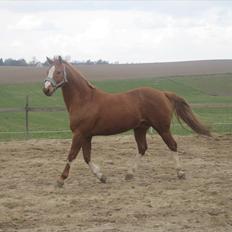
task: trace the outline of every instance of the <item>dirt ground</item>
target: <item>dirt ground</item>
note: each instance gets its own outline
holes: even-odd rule
[[[0,142],[0,232],[12,231],[29,232],[63,231],[108,232],[145,232],[178,231],[211,232],[232,231],[232,136],[216,136],[210,139],[196,136],[181,137],[175,136],[178,143],[182,161],[186,174],[186,180],[177,180],[171,153],[165,146],[160,137],[156,136],[152,138],[148,135],[149,153],[143,159],[134,180],[128,181],[123,179],[136,152],[135,142],[132,136],[126,136],[98,137],[93,140],[93,161],[99,165],[108,179],[107,184],[102,184],[93,176],[88,167],[84,162],[81,153],[73,164],[70,175],[63,188],[56,188],[55,183],[57,178],[63,169],[70,144],[70,140],[36,140],[5,142]]]

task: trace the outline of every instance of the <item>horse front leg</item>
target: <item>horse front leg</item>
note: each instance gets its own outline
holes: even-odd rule
[[[83,140],[82,148],[83,152],[83,156],[85,161],[88,165],[93,174],[103,183],[106,183],[106,178],[102,173],[99,166],[98,166],[91,161],[91,140],[92,138],[90,137]]]
[[[137,153],[135,158],[134,163],[130,168],[128,172],[125,177],[125,180],[130,180],[134,178],[134,174],[138,168],[139,163],[140,164],[142,156],[144,156],[145,153],[148,147],[147,145],[146,134],[148,128],[144,127],[146,128],[138,128],[134,129],[134,134],[138,149],[138,153]]]
[[[57,181],[57,183],[58,187],[62,187],[64,184],[65,179],[67,179],[68,178],[71,165],[72,161],[77,157],[79,151],[80,151],[82,144],[82,137],[80,133],[74,133],[72,140],[71,148],[68,155],[67,160],[67,162],[63,171],[63,172]]]

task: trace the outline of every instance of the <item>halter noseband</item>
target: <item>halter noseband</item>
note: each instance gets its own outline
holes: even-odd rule
[[[64,79],[59,83],[57,83],[56,80],[51,77],[47,76],[48,77],[44,80],[44,84],[46,81],[49,81],[55,89],[60,88],[58,87],[63,87],[65,83],[66,83],[68,82],[66,70],[65,65],[64,67],[63,73]]]

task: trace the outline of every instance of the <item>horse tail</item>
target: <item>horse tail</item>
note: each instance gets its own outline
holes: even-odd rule
[[[174,109],[177,119],[182,126],[181,118],[193,131],[194,131],[198,134],[206,135],[207,136],[211,136],[210,130],[197,119],[188,103],[186,102],[184,98],[180,97],[173,93],[165,92],[166,97],[167,97],[172,104],[174,108]]]

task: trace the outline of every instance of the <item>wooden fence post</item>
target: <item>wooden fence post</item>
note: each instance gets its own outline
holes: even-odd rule
[[[29,137],[29,97],[27,94],[26,98],[25,113],[25,122],[26,136],[27,140]]]

